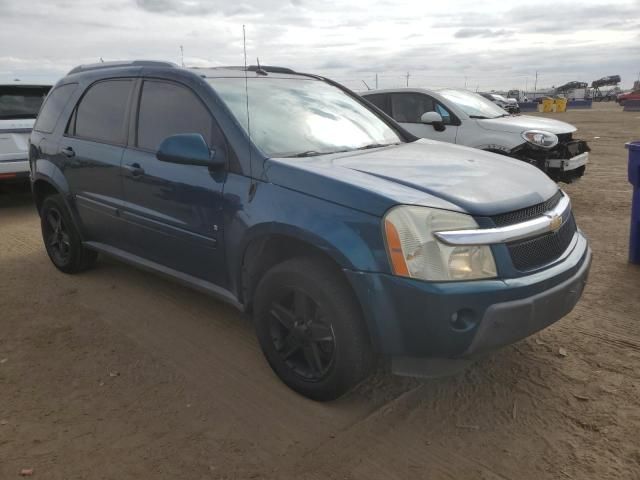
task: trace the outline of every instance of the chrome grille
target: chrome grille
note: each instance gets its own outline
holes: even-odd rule
[[[577,229],[577,228],[572,212],[568,219],[557,231],[548,233],[537,237],[507,244],[513,264],[517,270],[522,271],[532,270],[550,263],[558,259],[566,250],[569,246]]]
[[[533,206],[491,217],[497,227],[501,227],[523,222],[540,216],[544,213],[554,208],[563,196],[562,192],[559,189],[556,194],[548,200]]]

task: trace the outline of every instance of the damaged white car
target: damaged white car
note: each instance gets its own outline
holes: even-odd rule
[[[572,138],[576,128],[568,123],[543,117],[520,115],[510,115],[501,108],[478,94],[466,90],[449,88],[437,89],[401,88],[363,92],[362,96],[393,118],[415,136],[468,146],[509,156],[532,164],[544,171],[554,180],[569,183],[584,175],[590,149],[585,141]]]

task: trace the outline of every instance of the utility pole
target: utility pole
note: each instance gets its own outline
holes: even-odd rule
[[[184,54],[183,45],[180,45],[181,57],[181,65],[184,69]]]
[[[375,77],[375,88],[378,89],[378,75],[376,72]]]
[[[408,88],[409,84],[409,80],[410,74],[411,73],[407,72],[406,77],[406,85]]]
[[[464,88],[467,89],[467,76],[463,77],[465,78]]]
[[[537,93],[537,87],[538,75],[538,71],[536,71],[535,78],[534,91],[534,95],[538,94]]]

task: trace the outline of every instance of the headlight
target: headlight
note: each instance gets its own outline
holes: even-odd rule
[[[535,130],[530,130],[522,133],[523,139],[532,144],[546,148],[551,148],[558,144],[558,137],[554,134],[550,132]]]
[[[495,278],[497,274],[496,266],[490,247],[485,245],[459,247],[443,244],[434,236],[434,232],[478,228],[477,224],[471,216],[455,212],[415,206],[399,206],[389,210],[384,219],[384,227],[388,253],[394,274],[402,276],[432,281],[469,280],[488,278]]]

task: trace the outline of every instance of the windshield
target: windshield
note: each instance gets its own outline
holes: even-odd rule
[[[45,97],[50,88],[47,86],[34,87],[22,86],[6,85],[0,87],[0,119],[21,119],[36,118]]]
[[[444,89],[437,92],[451,102],[472,118],[496,118],[508,115],[508,113],[494,103],[478,94],[463,90]]]
[[[396,132],[370,110],[338,88],[322,81],[311,79],[259,78],[248,78],[251,139],[264,153],[272,157],[307,156],[338,152],[398,143],[403,141]],[[209,78],[209,82],[225,102],[242,126],[247,130],[247,110],[244,78]]]

